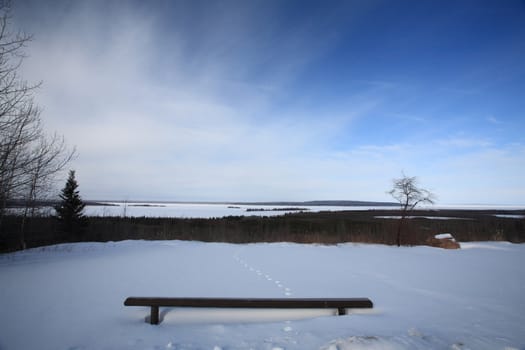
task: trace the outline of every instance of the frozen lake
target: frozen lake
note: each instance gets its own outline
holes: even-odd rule
[[[397,207],[387,206],[326,206],[256,205],[223,204],[209,203],[158,203],[136,202],[100,202],[108,205],[94,205],[86,206],[85,211],[86,215],[91,216],[100,216],[157,217],[205,218],[209,218],[231,216],[272,216],[283,215],[287,213],[306,211],[307,212],[381,209],[397,209]]]
[[[135,202],[113,201],[96,201],[97,204],[87,204],[84,210],[84,215],[99,217],[140,217],[181,218],[220,218],[230,216],[275,216],[300,212],[342,211],[375,210],[395,210],[400,208],[392,205],[376,206],[357,205],[357,206],[300,205],[300,203],[289,205],[234,204],[220,203],[161,202]],[[434,205],[432,206],[421,206],[416,209],[431,210],[525,210],[525,205]],[[54,215],[54,209],[50,207],[41,207],[40,212],[41,216]],[[498,217],[515,218],[523,218],[523,215],[503,214],[494,214]],[[8,212],[22,214],[21,208],[10,208]],[[378,216],[378,218],[399,218],[396,216]],[[438,219],[448,219],[444,217],[432,217],[426,218]]]
[[[86,215],[91,216],[163,217],[194,218],[218,218],[228,216],[274,216],[303,211],[308,212],[333,211],[356,210],[373,210],[398,209],[398,206],[313,206],[296,204],[292,205],[259,205],[216,203],[182,203],[148,202],[98,202],[106,205],[92,205],[86,206],[85,211]],[[490,209],[513,210],[524,209],[525,206],[483,205],[437,205],[433,206],[422,206],[421,209],[458,209],[481,210]]]

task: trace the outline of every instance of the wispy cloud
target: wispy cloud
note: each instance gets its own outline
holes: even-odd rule
[[[95,197],[116,196],[147,196],[172,198],[213,197],[214,188],[222,188],[221,197],[239,196],[250,187],[274,186],[275,190],[268,192],[268,199],[298,184],[310,161],[304,152],[312,151],[340,130],[340,126],[360,113],[360,105],[326,119],[309,115],[308,111],[293,105],[278,111],[273,105],[285,97],[287,84],[321,53],[326,43],[312,41],[311,29],[307,23],[300,24],[286,37],[278,37],[276,32],[262,30],[263,23],[254,9],[248,8],[248,17],[234,15],[233,24],[226,20],[232,17],[211,16],[201,28],[181,27],[166,37],[161,50],[153,45],[161,34],[154,18],[128,10],[115,12],[97,17],[93,7],[74,5],[61,22],[43,32],[30,50],[30,57],[24,67],[26,76],[44,80],[45,84],[37,99],[45,108],[44,114],[49,127],[65,134],[77,147],[80,156],[74,165],[86,191]],[[198,45],[196,50],[184,51],[191,45]],[[178,35],[191,41],[179,41]],[[262,35],[262,41],[252,39]]]
[[[283,11],[281,2],[208,3],[204,7],[192,2],[165,2],[158,8],[128,2],[108,3],[97,1],[50,8],[34,3],[40,15],[17,20],[37,36],[29,47],[23,73],[29,80],[45,82],[37,96],[47,127],[63,134],[77,147],[79,156],[74,165],[83,191],[92,197],[224,200],[229,199],[257,200],[335,198],[384,200],[391,179],[404,170],[446,194],[442,200],[455,197],[448,181],[467,176],[467,169],[458,166],[469,163],[477,172],[491,174],[495,164],[513,172],[523,169],[513,165],[524,153],[512,153],[485,133],[473,130],[471,121],[459,122],[449,107],[457,102],[448,95],[434,96],[436,90],[424,79],[423,83],[395,74],[384,76],[359,74],[361,66],[349,67],[345,60],[361,54],[358,50],[338,52],[339,45],[346,40],[354,18],[360,23],[359,15],[371,5],[349,6],[351,11],[328,6],[314,17]],[[505,123],[496,110],[485,120],[492,125]],[[357,29],[351,39],[359,39],[362,31]],[[328,56],[340,63],[333,68]],[[458,90],[469,84],[459,81]]]
[[[458,148],[460,149],[465,148],[486,148],[492,145],[491,141],[487,139],[482,139],[470,137],[453,137],[445,139],[435,141],[439,146]]]
[[[499,125],[504,123],[499,119],[493,116],[489,116],[485,119],[490,123],[495,125]]]

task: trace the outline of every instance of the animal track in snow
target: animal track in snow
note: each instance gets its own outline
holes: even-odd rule
[[[263,271],[252,266],[246,261],[238,256],[237,252],[233,257],[237,262],[243,266],[248,270],[256,274],[261,277],[265,278],[268,282],[273,282],[274,285],[281,290],[284,289],[284,295],[288,297],[292,295],[291,289],[287,287],[279,280],[274,280],[272,276],[263,272]]]

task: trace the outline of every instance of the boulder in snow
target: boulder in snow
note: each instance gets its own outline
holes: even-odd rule
[[[459,249],[460,247],[459,243],[457,243],[454,237],[449,233],[443,233],[445,234],[440,234],[436,235],[432,238],[427,239],[427,244],[434,247],[437,247],[445,249]]]
[[[454,237],[449,233],[445,233],[443,234],[439,234],[434,236],[435,239],[450,239],[455,241]]]

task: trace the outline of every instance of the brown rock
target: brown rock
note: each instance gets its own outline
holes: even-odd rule
[[[436,235],[435,237],[429,238],[426,243],[430,246],[435,247],[446,249],[458,249],[460,248],[460,244],[456,241],[452,235],[448,234],[446,235]]]

